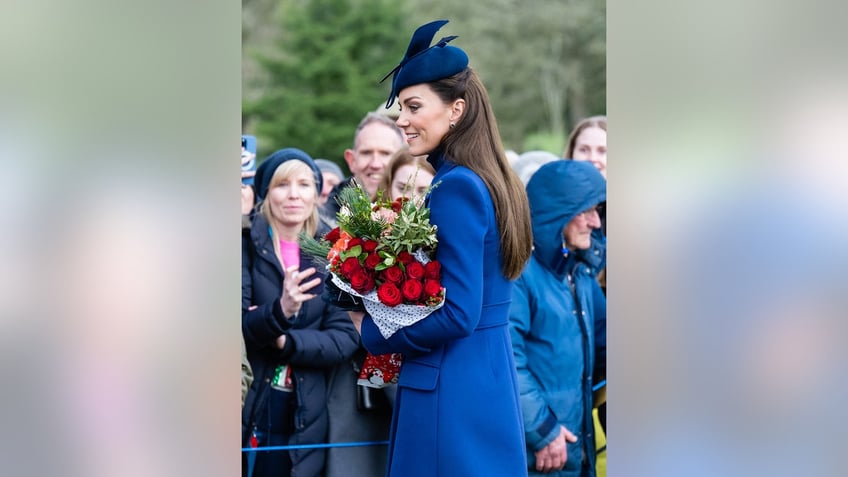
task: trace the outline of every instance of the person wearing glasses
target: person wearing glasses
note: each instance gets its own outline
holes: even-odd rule
[[[540,167],[527,184],[533,232],[533,251],[530,261],[513,288],[510,316],[510,328],[523,412],[529,476],[550,475],[561,477],[595,477],[595,444],[593,422],[593,379],[605,369],[606,346],[606,306],[605,297],[595,277],[605,263],[605,248],[597,206],[606,199],[606,182],[597,168],[587,161],[554,161]]]

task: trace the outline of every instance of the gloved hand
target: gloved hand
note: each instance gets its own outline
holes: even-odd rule
[[[352,295],[342,290],[332,282],[332,274],[328,274],[324,283],[324,289],[321,296],[323,300],[345,311],[359,311],[366,312],[362,299]]]

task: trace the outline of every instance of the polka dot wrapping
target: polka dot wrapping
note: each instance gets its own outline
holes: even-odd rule
[[[409,305],[403,304],[392,307],[387,306],[378,300],[376,289],[364,295],[358,293],[347,283],[334,273],[331,273],[333,283],[345,292],[363,299],[364,306],[385,339],[389,338],[400,329],[418,322],[426,317],[431,313],[444,305],[444,298],[436,305],[431,306],[419,305]]]

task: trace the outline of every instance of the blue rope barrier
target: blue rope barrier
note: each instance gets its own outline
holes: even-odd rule
[[[348,442],[338,443],[316,444],[293,445],[260,447],[252,448],[242,448],[242,452],[276,451],[281,450],[313,449],[324,448],[331,448],[352,447],[367,446],[388,445],[389,441],[369,441],[365,442]]]
[[[354,447],[367,446],[388,445],[389,441],[365,441],[363,442],[349,442],[337,443],[315,444],[294,445],[248,448],[241,448],[242,452],[252,452],[269,451],[288,450],[309,449],[332,448]],[[606,385],[606,381],[604,380],[593,386],[593,392],[598,390]]]

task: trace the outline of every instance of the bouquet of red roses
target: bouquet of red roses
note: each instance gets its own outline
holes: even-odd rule
[[[379,191],[377,200],[372,203],[366,191],[358,184],[342,190],[339,196],[340,210],[337,216],[339,226],[328,233],[319,241],[304,236],[300,237],[301,248],[317,258],[325,258],[332,283],[342,291],[361,300],[383,336],[388,338],[401,328],[416,323],[443,305],[446,291],[441,284],[441,264],[433,258],[437,244],[436,227],[429,222],[429,209],[423,205],[423,200],[414,200],[403,197],[393,201],[386,200]],[[375,386],[373,376],[380,370],[385,383],[396,382],[397,372],[390,369],[368,369],[370,354],[362,368],[360,384]],[[400,363],[398,356],[387,361]]]

